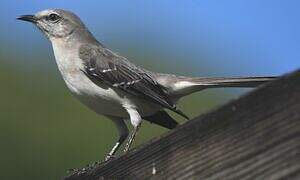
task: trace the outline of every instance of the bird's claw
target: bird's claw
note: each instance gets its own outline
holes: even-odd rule
[[[113,155],[108,154],[105,158],[105,161],[109,161],[115,158],[115,156]]]

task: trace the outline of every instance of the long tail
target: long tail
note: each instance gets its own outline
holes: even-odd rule
[[[229,78],[225,77],[210,78],[204,77],[185,77],[179,76],[167,75],[163,77],[162,77],[160,81],[164,87],[168,88],[170,93],[176,97],[180,97],[185,96],[194,92],[200,91],[204,89],[210,88],[231,87],[255,87],[267,82],[271,81],[277,78],[278,77],[233,77]]]
[[[277,77],[236,77],[230,78],[223,77],[219,78],[191,78],[190,81],[191,82],[195,83],[200,86],[203,86],[208,88],[217,87],[255,87],[275,79]]]

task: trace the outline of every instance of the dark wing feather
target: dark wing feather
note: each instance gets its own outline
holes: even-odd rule
[[[136,66],[123,57],[116,55],[106,48],[85,45],[80,48],[80,57],[84,62],[85,67],[83,71],[91,78],[95,80],[103,82],[109,86],[120,89],[128,93],[145,99],[153,102],[171,110],[181,115],[186,118],[189,118],[179,110],[178,110],[175,105],[172,101],[164,88],[157,83],[150,73]]]

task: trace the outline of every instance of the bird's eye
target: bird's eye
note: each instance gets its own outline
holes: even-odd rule
[[[47,17],[47,21],[48,20],[52,22],[56,22],[61,18],[56,14],[53,13],[51,14]]]

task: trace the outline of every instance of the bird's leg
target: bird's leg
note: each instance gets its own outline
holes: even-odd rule
[[[124,149],[124,152],[127,152],[130,148],[140,127],[141,125],[142,120],[140,115],[137,111],[136,109],[127,109],[128,112],[130,117],[131,124],[133,125],[134,129],[133,129],[131,134],[128,140]]]
[[[120,136],[118,140],[109,153],[106,155],[105,160],[106,161],[110,160],[110,159],[114,158],[114,155],[115,153],[119,148],[125,140],[127,136],[126,137],[124,136]]]
[[[107,161],[114,157],[114,155],[115,153],[126,139],[128,136],[128,129],[123,119],[116,118],[112,117],[109,117],[116,125],[117,128],[119,133],[119,138],[118,140],[106,157],[105,160]]]
[[[135,126],[130,136],[129,137],[129,138],[124,149],[124,152],[127,152],[130,148],[134,140],[138,130],[140,126],[140,123],[136,128]]]

